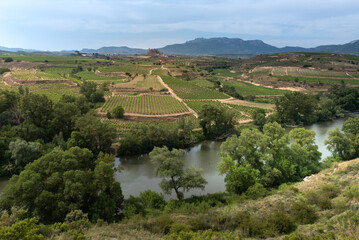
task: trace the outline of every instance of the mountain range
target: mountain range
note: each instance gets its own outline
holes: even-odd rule
[[[289,52],[321,52],[343,54],[352,54],[359,55],[359,40],[340,45],[323,45],[313,48],[291,47],[286,47],[280,48],[267,44],[261,40],[245,40],[238,38],[230,38],[222,37],[220,38],[199,38],[179,44],[168,45],[158,50],[166,54],[181,55],[190,55],[194,56],[205,55],[250,55],[269,54]],[[147,52],[147,49],[131,48],[124,46],[120,47],[116,47],[104,47],[97,49],[88,49],[84,48],[80,52],[85,53],[112,54],[124,55],[139,54],[143,54]],[[41,51],[32,49],[12,48],[0,47],[0,50],[12,52],[43,52]],[[72,53],[72,50],[64,50],[60,52],[51,52],[55,54],[65,54]]]

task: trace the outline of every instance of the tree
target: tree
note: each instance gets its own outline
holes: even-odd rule
[[[57,133],[62,132],[65,139],[68,139],[70,136],[72,131],[74,130],[76,121],[77,119],[80,115],[80,111],[76,105],[75,103],[67,102],[69,103],[64,103],[60,101],[54,106],[53,115],[54,117],[52,121],[52,128],[56,134]]]
[[[211,138],[220,136],[226,134],[232,130],[233,130],[234,126],[234,113],[229,111],[224,108],[219,108],[211,105],[205,104],[207,105],[204,105],[199,113],[200,124],[203,130],[203,133],[206,138]]]
[[[95,82],[92,82],[84,81],[81,85],[80,89],[80,93],[84,95],[88,101],[92,102],[93,103],[100,102],[104,102],[105,101],[104,97],[104,93],[101,91],[97,90],[97,86]]]
[[[17,170],[16,172],[20,172],[28,163],[33,161],[41,156],[41,144],[33,142],[26,142],[25,140],[21,139],[17,139],[16,141],[12,141],[9,145],[9,149],[11,154],[11,158],[14,159],[14,163]]]
[[[317,104],[314,96],[297,92],[290,93],[286,93],[283,97],[277,98],[275,102],[278,119],[281,123],[290,123],[299,124],[301,123],[306,124],[311,123],[316,121],[315,109]]]
[[[221,161],[218,166],[219,174],[226,175],[225,180],[227,190],[238,194],[242,193],[255,184],[259,183],[266,187],[274,187],[286,182],[299,181],[304,177],[319,171],[319,162],[321,154],[318,152],[318,148],[314,143],[314,131],[303,129],[294,129],[288,135],[282,127],[278,123],[274,122],[263,125],[263,133],[256,129],[244,129],[239,136],[233,136],[227,139],[221,146]]]
[[[264,109],[255,109],[257,110],[253,111],[252,116],[251,116],[253,120],[253,123],[258,126],[259,130],[262,130],[264,125],[266,122],[266,114]]]
[[[202,174],[203,170],[192,167],[184,170],[184,162],[180,158],[184,155],[184,150],[174,149],[170,152],[167,147],[160,148],[156,146],[150,154],[151,162],[155,167],[155,172],[156,176],[163,178],[160,185],[165,194],[170,194],[172,190],[174,190],[178,199],[180,200],[183,199],[183,192],[188,191],[193,188],[199,188],[203,190],[207,181],[203,178]],[[179,190],[182,188],[182,191]]]
[[[4,189],[0,199],[0,206],[1,210],[10,210],[12,206],[22,207],[28,209],[28,214],[37,217],[44,222],[48,222],[63,221],[68,213],[75,210],[81,210],[95,220],[101,218],[109,222],[121,218],[121,213],[123,198],[119,182],[115,181],[113,177],[115,170],[113,166],[114,157],[106,154],[100,154],[95,162],[92,153],[87,149],[82,149],[75,147],[65,151],[56,149],[27,165],[23,171],[18,175],[14,175]]]
[[[90,149],[94,154],[98,154],[100,152],[107,152],[107,153],[111,152],[111,146],[117,135],[116,130],[113,126],[106,122],[102,122],[97,118],[88,114],[77,119],[75,126],[76,130],[71,133],[71,137],[68,141],[68,146],[70,147],[77,146]]]
[[[123,118],[124,116],[124,112],[125,112],[122,106],[119,105],[112,109],[112,116],[115,118],[120,119],[118,118]]]
[[[338,157],[342,160],[349,160],[354,158],[359,157],[359,130],[358,126],[359,122],[359,117],[354,118],[350,118],[343,123],[342,132],[337,128],[328,131],[329,135],[328,139],[324,141],[328,148],[332,153],[333,157]]]
[[[23,118],[27,120],[35,125],[40,128],[46,129],[50,129],[50,122],[53,117],[53,104],[51,100],[45,95],[33,94],[29,94],[27,95],[22,95],[20,99],[20,103],[19,108]]]

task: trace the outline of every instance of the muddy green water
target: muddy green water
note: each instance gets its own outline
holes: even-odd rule
[[[159,185],[158,185],[161,179],[154,176],[154,169],[149,160],[148,155],[141,155],[143,156],[122,157],[116,159],[116,164],[120,164],[123,168],[122,172],[116,174],[116,179],[121,183],[123,194],[127,197],[131,195],[138,196],[140,192],[150,189],[157,192],[161,192]],[[225,191],[224,177],[219,175],[217,169],[217,164],[220,160],[218,153],[222,142],[214,141],[205,141],[189,149],[183,157],[186,167],[193,165],[204,169],[204,176],[208,182],[204,190],[193,190],[185,194],[186,198],[192,195],[200,195]],[[322,155],[322,159],[331,155],[324,144],[325,139],[327,139],[327,131],[336,127],[341,128],[346,118],[342,118],[327,122],[318,123],[305,127],[308,129],[314,130],[316,134],[316,142]],[[175,197],[174,195],[167,197]]]

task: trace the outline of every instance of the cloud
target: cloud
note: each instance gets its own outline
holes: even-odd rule
[[[357,31],[359,27],[359,16],[356,11],[359,7],[359,1],[353,0],[328,0],[324,2],[317,0],[227,0],[200,0],[194,1],[184,0],[180,1],[166,0],[68,0],[16,0],[5,0],[0,2],[0,8],[2,12],[0,16],[0,33],[4,42],[10,42],[16,36],[22,36],[26,39],[37,39],[33,36],[29,36],[30,32],[43,33],[42,39],[37,37],[40,42],[51,38],[47,33],[57,33],[56,36],[73,39],[73,42],[79,42],[89,35],[99,39],[104,39],[100,35],[121,37],[125,40],[132,38],[125,35],[145,36],[154,39],[158,39],[158,33],[171,33],[188,31],[194,35],[202,33],[206,35],[216,34],[267,39],[281,45],[286,45],[286,41],[291,42],[303,39],[307,40],[305,46],[313,46],[320,42],[315,39],[327,39],[327,43],[334,41],[348,41],[359,38]],[[167,39],[174,39],[169,36],[161,35]],[[313,39],[311,44],[309,38]]]

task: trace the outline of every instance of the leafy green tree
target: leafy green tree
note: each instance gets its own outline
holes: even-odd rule
[[[68,141],[68,147],[77,146],[90,149],[95,155],[102,151],[107,153],[111,152],[111,146],[116,137],[116,130],[113,126],[106,122],[101,122],[100,119],[90,115],[86,115],[77,119],[75,126],[76,130],[71,133],[71,137]]]
[[[17,170],[16,172],[20,172],[28,163],[33,161],[41,156],[41,144],[33,142],[26,142],[25,140],[21,139],[17,139],[16,141],[12,141],[9,145],[9,149],[11,154],[11,158],[14,159],[14,164]]]
[[[95,82],[92,82],[84,81],[81,85],[80,89],[80,93],[84,95],[88,101],[92,102],[93,103],[100,102],[104,102],[105,101],[104,97],[104,93],[101,91],[97,90],[97,86]]]
[[[75,147],[65,151],[56,149],[31,163],[29,163],[19,175],[15,175],[10,179],[9,183],[4,189],[0,199],[0,206],[2,210],[10,210],[12,206],[27,208],[30,215],[38,217],[41,221],[48,222],[63,221],[68,213],[75,210],[81,210],[95,220],[101,218],[107,221],[113,221],[121,217],[121,213],[123,198],[119,183],[115,181],[113,177],[115,170],[113,166],[113,157],[105,154],[100,154],[95,162],[93,159],[93,154],[87,149],[82,149]]]
[[[313,131],[303,129],[296,129],[291,131],[288,135],[282,127],[278,123],[274,122],[263,125],[263,133],[256,129],[244,129],[239,136],[233,136],[227,139],[221,146],[221,161],[218,166],[219,173],[225,176],[226,187],[229,192],[242,193],[255,184],[261,184],[266,187],[272,187],[277,186],[285,182],[299,181],[304,177],[319,171],[319,162],[321,154],[318,152],[318,148],[314,143],[314,139],[315,135]]]
[[[33,124],[40,128],[47,129],[50,127],[51,120],[53,119],[53,104],[51,100],[45,95],[33,94],[27,95],[21,95],[20,101],[19,108],[23,118]]]
[[[60,102],[56,104],[55,104],[53,112],[52,128],[56,134],[57,133],[62,132],[65,139],[67,139],[70,137],[71,133],[75,128],[75,124],[77,119],[80,115],[80,111],[76,105],[75,103],[66,103]]]
[[[184,150],[173,149],[172,151],[169,151],[167,147],[155,147],[150,154],[151,162],[155,167],[155,172],[156,176],[163,178],[160,185],[165,194],[170,194],[172,190],[174,190],[178,199],[183,199],[183,192],[188,191],[193,188],[197,188],[204,189],[205,185],[207,182],[202,175],[203,170],[192,167],[184,170],[184,162],[180,158],[184,155]]]
[[[359,121],[359,117],[354,118],[350,118],[343,123],[342,132],[337,128],[328,131],[329,136],[327,140],[325,140],[325,144],[326,144],[328,149],[332,152],[333,157],[338,157],[342,160],[349,160],[354,158],[359,157],[359,130],[358,125]]]
[[[218,108],[214,106],[205,104],[207,105],[204,105],[199,113],[200,124],[203,130],[203,133],[206,138],[212,138],[220,136],[229,133],[234,127],[234,113],[233,113],[229,111],[224,108]]]
[[[342,129],[346,135],[358,135],[359,133],[359,117],[354,117],[356,118],[350,118],[346,120],[343,124],[343,125]]]
[[[275,102],[278,119],[281,123],[290,123],[299,124],[301,123],[306,124],[311,123],[316,121],[317,119],[315,112],[317,104],[317,101],[314,96],[298,92],[294,92],[290,93],[286,93],[283,97],[277,98]]]
[[[119,105],[112,109],[112,113],[111,111],[113,117],[119,119],[119,118],[123,118],[124,116],[125,111],[124,111],[123,107]]]
[[[266,114],[264,109],[256,109],[252,114],[253,123],[258,126],[259,129],[262,130],[264,125],[266,122]]]

